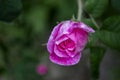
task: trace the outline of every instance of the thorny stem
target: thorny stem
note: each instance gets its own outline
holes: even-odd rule
[[[82,16],[82,1],[80,0],[78,0],[78,11],[77,20],[80,21]]]

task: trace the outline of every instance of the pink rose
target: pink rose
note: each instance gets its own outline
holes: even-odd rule
[[[36,70],[38,74],[43,75],[47,74],[48,70],[47,66],[42,64],[41,64],[37,66]]]
[[[47,44],[47,48],[50,53],[50,60],[54,63],[61,65],[67,66],[72,65],[74,65],[78,63],[80,59],[82,50],[83,50],[88,40],[88,33],[91,33],[96,32],[94,30],[83,23],[82,22],[78,22],[70,20],[66,21],[64,21],[60,23],[56,26],[55,27],[52,32],[50,36]]]

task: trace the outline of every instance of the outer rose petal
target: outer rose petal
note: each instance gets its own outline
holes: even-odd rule
[[[88,33],[94,33],[95,31],[93,29],[82,22],[77,22],[70,20],[62,22],[63,23],[60,28],[58,32],[58,37],[57,35],[56,39],[65,34],[69,34],[74,28],[79,28],[87,32]]]
[[[79,27],[89,33],[94,33],[95,32],[92,28],[81,22],[80,23],[81,27],[80,25]]]
[[[70,31],[75,28],[79,28],[89,33],[94,33],[95,31],[90,27],[82,22],[78,22],[72,21],[71,22],[69,26],[69,31]]]
[[[81,57],[81,53],[77,53],[74,57],[69,57],[63,58],[65,57],[59,57],[56,55],[54,54],[56,53],[52,53],[51,55],[50,53],[50,60],[54,63],[61,65],[67,66],[74,65],[78,63]]]
[[[56,38],[57,39],[63,35],[68,34],[69,34],[69,30],[71,21],[64,21],[60,28],[58,32],[58,34]]]
[[[85,31],[79,28],[73,28],[75,29],[71,29],[73,30],[69,36],[68,34],[69,38],[71,38],[74,42],[75,40],[76,45],[74,46],[76,46],[75,51],[74,53],[76,53],[81,52],[84,48],[88,40],[88,33]],[[74,56],[75,54],[71,54]]]
[[[56,26],[55,27],[52,32],[48,40],[47,47],[48,50],[51,54],[53,51],[54,45],[55,41],[54,41],[58,33],[60,26],[61,28],[62,23],[60,23]]]

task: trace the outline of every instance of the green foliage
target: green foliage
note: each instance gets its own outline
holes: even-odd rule
[[[97,33],[100,40],[106,45],[110,47],[115,49],[120,50],[120,33],[116,33],[108,31],[102,30],[104,31],[98,31]]]
[[[118,33],[117,32],[119,33],[120,31],[120,16],[111,16],[113,17],[109,17],[106,19],[105,20],[103,23],[103,24],[101,28],[102,30],[106,30],[114,32]]]
[[[9,22],[12,21],[19,15],[22,8],[22,5],[21,0],[0,0],[0,20],[3,21]]]
[[[120,29],[120,16],[111,16],[113,17],[109,17],[106,19],[105,20],[103,23],[102,28],[101,26],[101,31],[97,31],[99,32],[97,33],[99,37],[100,40],[105,44],[110,47],[115,49],[120,50],[120,31],[119,33]]]
[[[120,0],[111,0],[111,5],[112,3],[113,8],[119,12],[120,12]]]
[[[96,30],[96,32],[94,34],[90,35],[89,41],[88,44],[88,48],[90,48],[91,53],[90,57],[91,55],[91,68],[92,76],[93,80],[94,80],[98,79],[99,73],[99,66],[104,54],[105,50],[105,48],[102,48],[100,47],[101,45],[107,47],[107,48],[110,47],[110,49],[114,49],[118,51],[120,51],[120,18],[119,14],[120,10],[119,3],[120,5],[119,1],[120,2],[119,0],[90,0],[86,0],[85,5],[85,9],[88,15],[84,17],[87,17],[87,19],[83,19],[83,23],[84,22]],[[93,23],[90,18],[92,18],[89,16],[90,14],[98,25],[99,28],[94,28],[96,27]],[[114,72],[112,73],[115,74],[120,74],[120,73]],[[109,1],[110,1],[112,2],[110,3]]]
[[[99,22],[100,31],[96,31],[95,35],[98,37],[95,38],[93,37],[90,43],[93,41],[94,43],[96,38],[97,39],[99,38],[101,42],[102,42],[106,45],[112,48],[119,50],[120,48],[120,40],[119,42],[120,38],[120,31],[119,33],[120,29],[120,18],[119,14],[118,16],[113,15],[115,16],[107,16],[107,19],[106,17],[104,21],[104,18],[101,17],[102,15],[109,14],[109,12],[104,14],[104,12],[107,8],[108,2],[108,0],[87,0],[85,4],[85,8],[87,11],[89,15],[90,13],[93,17],[94,18],[100,18],[98,24]],[[83,21],[91,26],[94,26],[94,25],[90,19],[86,20],[88,19],[83,20]],[[92,28],[96,29],[94,27]],[[113,2],[112,4],[114,4]],[[93,45],[92,43],[91,45]]]
[[[85,8],[87,12],[93,16],[94,18],[98,18],[102,16],[102,15],[106,9],[108,5],[108,0],[87,0],[85,4]]]
[[[90,55],[91,62],[90,60],[91,64],[91,67],[92,77],[96,79],[94,80],[98,79],[99,75],[99,66],[101,61],[103,57],[105,52],[105,48],[97,46],[93,47],[91,47],[90,50],[91,54]]]

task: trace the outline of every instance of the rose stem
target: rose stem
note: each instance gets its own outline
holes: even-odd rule
[[[81,21],[82,13],[82,1],[80,0],[78,0],[78,11],[77,20],[80,21]]]

